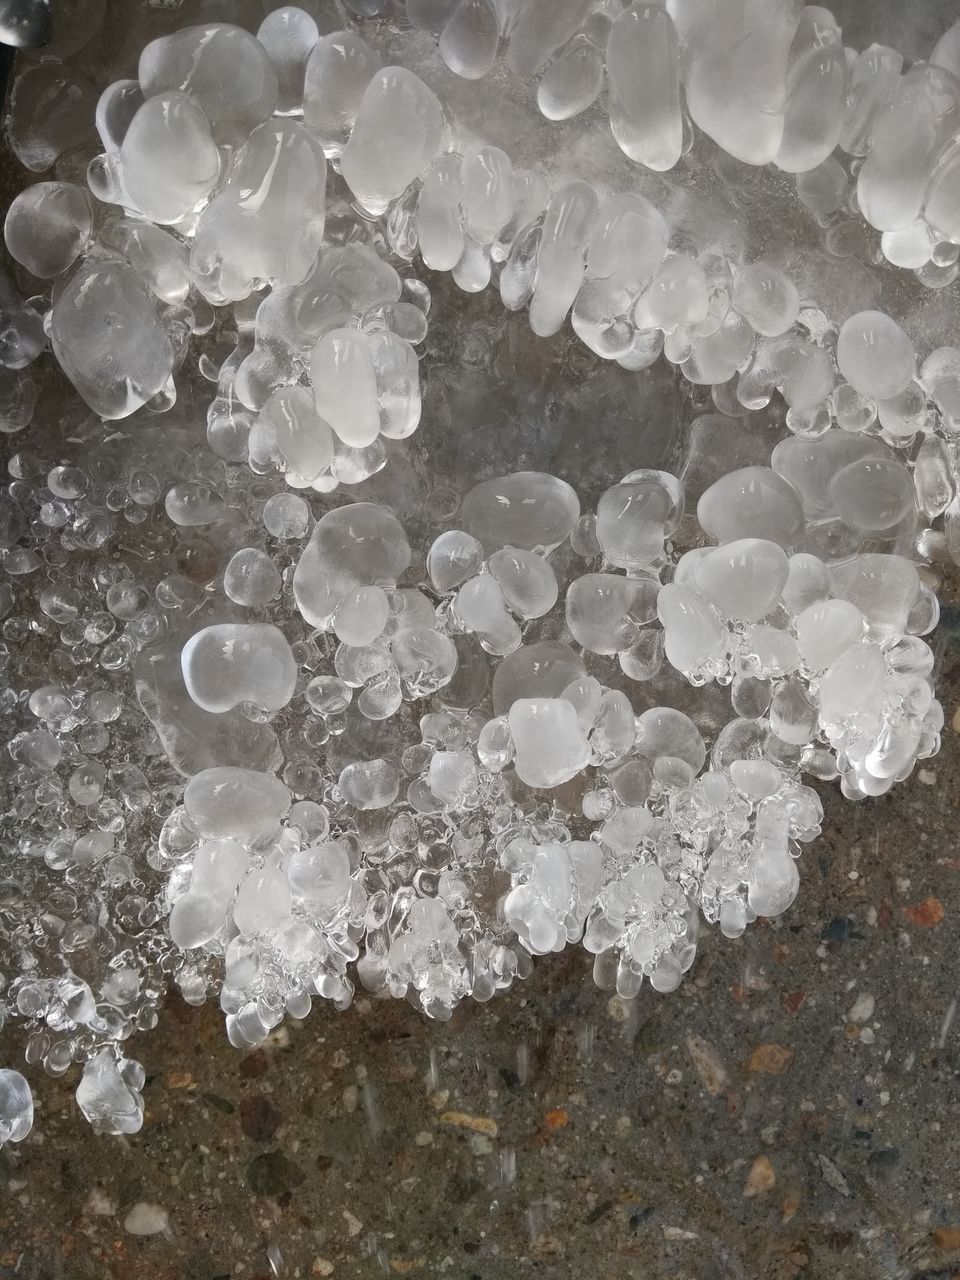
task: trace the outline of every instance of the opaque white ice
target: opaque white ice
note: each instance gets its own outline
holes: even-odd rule
[[[205,711],[221,714],[245,702],[270,711],[278,711],[289,702],[296,684],[297,668],[289,644],[281,631],[270,624],[240,624],[228,623],[206,627],[191,637],[183,647],[181,660],[184,682],[192,700]]]

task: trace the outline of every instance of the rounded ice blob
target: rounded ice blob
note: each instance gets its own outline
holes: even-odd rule
[[[34,1111],[32,1094],[28,1082],[20,1073],[14,1070],[3,1068],[0,1072],[0,1149],[7,1142],[18,1143],[28,1135],[32,1127]]]
[[[841,328],[837,344],[837,360],[840,371],[849,383],[864,396],[880,400],[893,398],[903,391],[915,374],[915,351],[912,341],[892,318],[878,311],[863,311],[849,317]]]
[[[510,546],[545,554],[557,547],[572,531],[580,515],[580,504],[575,490],[562,479],[540,472],[518,472],[477,484],[463,500],[461,515],[465,530],[478,539],[488,553]]]
[[[804,515],[800,497],[792,486],[768,467],[752,466],[727,473],[705,491],[698,502],[697,517],[704,530],[723,544],[745,538],[759,538],[787,547],[792,547],[804,530]]]
[[[89,194],[80,187],[64,182],[45,182],[32,185],[16,196],[9,206],[3,229],[5,243],[12,257],[36,276],[42,278],[53,278],[69,268],[84,249],[91,234],[93,222],[93,206]]]
[[[297,668],[289,643],[278,628],[269,624],[240,624],[228,623],[206,627],[191,637],[183,647],[181,661],[184,682],[191,699],[205,711],[221,714],[243,703],[249,703],[269,711],[278,711],[290,701],[296,684]]]
[[[343,598],[365,586],[393,587],[411,562],[410,548],[400,522],[388,509],[373,503],[355,503],[326,513],[318,522],[294,572],[293,588],[298,608],[307,622],[324,630],[333,630],[335,613]]]

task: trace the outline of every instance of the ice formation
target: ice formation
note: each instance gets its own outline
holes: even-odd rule
[[[882,795],[937,750],[944,717],[933,688],[936,562],[960,556],[960,349],[950,345],[960,244],[960,27],[911,67],[891,48],[848,49],[829,11],[786,0],[508,0],[349,0],[350,30],[339,6],[276,9],[255,32],[225,23],[161,30],[132,65],[84,68],[72,39],[19,69],[7,111],[9,145],[36,179],[9,206],[3,231],[14,271],[0,277],[0,427],[15,440],[0,522],[10,796],[0,906],[0,1017],[26,1021],[28,1059],[56,1076],[82,1064],[77,1103],[98,1130],[131,1134],[142,1124],[144,1070],[124,1053],[130,1035],[151,1028],[170,978],[189,1002],[219,999],[231,1043],[249,1049],[320,998],[348,1007],[358,984],[446,1019],[465,996],[483,1001],[529,973],[533,958],[581,942],[603,989],[672,991],[694,961],[701,919],[735,939],[756,919],[784,914],[799,892],[798,854],[821,830],[820,782],[855,800]],[[668,368],[691,423],[671,465],[623,442],[605,453],[582,400],[576,458],[547,466],[557,405],[497,426],[492,449],[472,431],[484,410],[484,330],[464,338],[443,422],[430,421],[431,342],[444,334],[445,273],[464,294],[497,291],[502,312],[524,312],[535,340],[634,388]],[[601,182],[515,162],[438,93],[437,58],[462,79],[506,78],[552,122],[605,109],[621,160]],[[762,257],[679,196],[691,164],[708,164],[746,215],[765,165],[790,176],[799,210],[823,239],[819,255],[770,244]],[[33,1105],[23,1076],[0,1070],[0,1144],[29,1132]],[[882,280],[944,302],[941,308],[881,311]],[[70,384],[46,396],[52,359]]]

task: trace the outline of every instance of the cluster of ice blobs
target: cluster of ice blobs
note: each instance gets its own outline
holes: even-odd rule
[[[508,70],[523,79],[537,79],[536,102],[548,120],[570,120],[603,99],[614,138],[628,158],[657,172],[672,169],[690,149],[697,128],[737,160],[750,165],[771,164],[796,177],[799,196],[815,213],[832,218],[847,204],[882,234],[882,253],[892,264],[921,271],[935,288],[955,277],[960,229],[960,144],[956,139],[960,108],[960,22],[943,34],[927,62],[906,68],[898,51],[875,43],[861,53],[844,46],[841,30],[828,9],[787,0],[734,0],[719,6],[691,0],[530,0],[520,4],[493,0],[405,0],[411,25],[438,34],[440,58],[458,75],[473,80],[490,73],[504,44]],[[356,7],[368,16],[383,9],[385,1]]]
[[[850,798],[881,794],[936,750],[943,716],[930,683],[937,600],[912,561],[960,546],[953,452],[960,425],[960,351],[942,346],[920,363],[904,329],[876,310],[832,321],[780,267],[673,248],[665,215],[635,193],[606,199],[578,180],[556,188],[482,142],[461,147],[432,90],[404,67],[386,67],[355,32],[321,34],[309,15],[289,7],[267,17],[256,38],[231,25],[190,28],[146,46],[137,76],[102,93],[55,60],[28,67],[15,84],[9,131],[19,158],[37,173],[100,142],[85,180],[37,182],[12,203],[4,233],[13,258],[53,290],[49,300],[3,287],[3,428],[28,427],[37,396],[28,367],[47,345],[99,420],[172,409],[192,341],[215,340],[199,371],[217,385],[202,447],[188,425],[134,425],[134,449],[79,431],[94,456],[42,470],[26,450],[14,456],[4,538],[6,640],[50,642],[49,679],[10,686],[19,872],[1,885],[12,968],[0,1007],[31,1022],[28,1057],[56,1075],[85,1062],[77,1100],[96,1127],[132,1133],[141,1125],[143,1072],[118,1046],[153,1023],[168,975],[194,1003],[218,993],[232,1043],[249,1048],[319,997],[348,1006],[357,980],[444,1019],[465,995],[484,1000],[529,972],[531,958],[583,940],[600,985],[632,998],[645,980],[669,992],[694,960],[700,914],[734,938],[756,917],[781,915],[797,893],[796,855],[819,832],[820,800],[800,778],[837,779]],[[668,169],[692,141],[679,93],[695,123],[740,160],[796,171],[802,202],[826,219],[838,211],[854,173],[864,215],[884,232],[884,252],[934,288],[953,280],[960,228],[945,225],[952,165],[945,135],[920,156],[914,136],[957,112],[950,32],[929,65],[902,71],[891,50],[848,56],[826,11],[752,7],[630,6],[535,1],[515,6],[507,60],[520,75],[544,69],[538,101],[556,119],[585,108],[606,64],[612,130],[631,159]],[[732,418],[784,398],[790,434],[765,461],[697,485],[695,522],[681,477],[633,470],[582,515],[576,491],[552,475],[522,471],[482,482],[465,495],[454,527],[413,550],[395,513],[377,502],[350,502],[316,515],[324,495],[374,476],[420,421],[418,347],[426,337],[431,294],[408,270],[415,255],[471,292],[493,283],[541,336],[571,325],[592,352],[639,372],[663,354]],[[486,0],[408,2],[410,20],[440,31],[440,56],[462,75],[489,70],[502,33]],[[655,698],[669,672],[730,688],[732,719],[708,728]],[[172,571],[144,582],[105,558],[71,581],[70,556],[95,554],[111,540]],[[0,1078],[0,1141],[24,1136],[32,1115],[20,1075]]]

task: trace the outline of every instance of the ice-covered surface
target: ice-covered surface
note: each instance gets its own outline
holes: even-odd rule
[[[947,67],[911,68],[885,104],[833,92],[856,78],[823,11],[692,6],[604,8],[534,1],[518,7],[505,63],[493,64],[488,5],[458,5],[439,41],[399,25],[395,8],[344,37],[299,17],[260,45],[247,30],[217,23],[162,32],[163,15],[74,68],[47,61],[25,68],[13,91],[9,138],[22,162],[44,178],[11,206],[6,243],[22,270],[5,294],[4,415],[16,438],[5,527],[16,864],[7,1004],[31,1026],[27,1057],[57,1075],[85,1061],[78,1102],[97,1128],[126,1133],[140,1127],[142,1071],[117,1046],[152,1023],[168,974],[192,1004],[218,995],[232,1044],[251,1049],[318,998],[348,1006],[357,986],[406,998],[436,1019],[529,975],[531,958],[583,940],[598,984],[632,1000],[644,981],[670,992],[693,963],[701,915],[730,937],[789,908],[800,886],[795,856],[819,833],[822,809],[809,780],[838,779],[849,799],[883,795],[937,749],[943,715],[932,689],[935,561],[957,551],[954,439],[960,414],[949,138],[960,94]],[[530,78],[569,42],[570,67],[604,30],[610,109],[558,124],[535,117]],[[641,22],[661,48],[639,93],[629,74]],[[38,379],[45,337],[76,392]],[[671,62],[682,65],[687,107],[708,138],[681,121]],[[559,58],[551,64],[553,104],[569,90]]]

